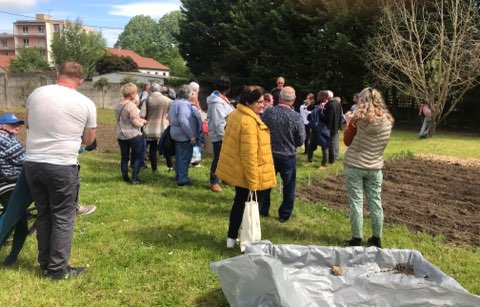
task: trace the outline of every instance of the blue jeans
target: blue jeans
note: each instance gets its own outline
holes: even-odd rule
[[[140,163],[140,167],[145,167],[145,161],[147,146],[147,140],[146,138],[142,136],[142,143]]]
[[[276,173],[280,173],[282,179],[283,187],[283,200],[281,205],[278,210],[279,218],[282,219],[289,219],[292,213],[294,205],[295,194],[296,184],[296,156],[286,157],[274,156],[273,159]],[[270,204],[269,200],[265,202],[260,202],[260,214],[265,216],[269,215],[268,214]]]
[[[127,140],[122,140],[118,139],[121,155],[121,172],[124,180],[128,180],[128,164],[131,151],[133,169],[132,172],[132,178],[138,178],[141,162],[142,154],[141,152],[142,148],[143,137],[139,135]]]
[[[178,184],[185,184],[190,182],[188,177],[188,173],[189,167],[193,152],[193,144],[190,143],[190,141],[175,141],[175,153],[176,157],[175,162],[175,174],[176,172],[175,178]]]
[[[421,130],[419,134],[420,137],[427,137],[428,135],[429,130],[431,121],[431,118],[429,118],[425,117],[422,124]]]
[[[339,157],[339,136],[338,132],[335,134],[330,133],[331,140],[328,150],[328,161],[331,165],[332,164],[334,163],[337,158],[338,160],[337,154]],[[322,165],[326,165],[324,164],[322,163]]]
[[[221,181],[219,179],[215,174],[215,173],[217,166],[221,149],[222,144],[222,140],[218,142],[212,142],[213,150],[213,158],[210,171],[210,184],[217,184]]]

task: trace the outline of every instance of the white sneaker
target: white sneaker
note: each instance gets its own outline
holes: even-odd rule
[[[92,213],[96,210],[96,206],[94,205],[89,205],[83,206],[85,205],[79,205],[77,212],[78,215],[87,215]]]
[[[227,248],[234,248],[238,241],[238,239],[235,239],[227,237],[227,239],[226,244]]]

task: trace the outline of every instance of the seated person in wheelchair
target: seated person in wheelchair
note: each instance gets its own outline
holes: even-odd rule
[[[20,126],[24,124],[24,121],[19,119],[12,113],[6,113],[0,117],[0,180],[14,182],[16,177],[19,175],[24,162],[26,153],[24,148],[17,138],[20,128]]]
[[[24,148],[17,138],[20,128],[20,126],[24,124],[24,121],[19,119],[12,113],[6,113],[0,117],[0,182],[4,181],[15,182],[20,172],[25,161],[26,152]],[[92,205],[84,206],[77,204],[77,213],[80,215],[86,215],[96,211],[96,206]],[[91,150],[95,148],[91,145],[87,146],[86,150]]]
[[[0,187],[6,184],[10,186],[14,183],[18,184],[17,179],[21,172],[25,159],[26,153],[24,148],[17,138],[20,128],[25,122],[19,119],[12,113],[8,113],[0,116]],[[30,230],[28,226],[28,214],[24,214],[16,224],[12,246],[12,250],[3,263],[6,267],[15,263]],[[0,209],[6,209],[5,208],[9,202],[10,196],[14,189],[10,187],[0,196]],[[89,206],[81,206],[77,204],[77,214],[81,215],[92,213],[97,207],[93,205]],[[27,201],[31,203],[31,196],[22,195],[17,199],[17,203],[23,203]],[[92,150],[96,147],[92,145],[85,150]],[[20,189],[20,195],[26,192]],[[5,234],[1,233],[2,239]],[[23,184],[26,185],[24,177]],[[0,210],[0,214],[5,212]],[[4,217],[0,215],[0,219]]]
[[[24,121],[19,119],[12,113],[6,113],[0,117],[0,181],[3,187],[7,187],[2,184],[9,185],[6,189],[2,188],[1,203],[3,209],[5,209],[13,189],[12,185],[16,182],[25,160],[26,153],[24,148],[17,138],[20,128],[20,126],[24,124]],[[12,245],[12,251],[5,261],[3,265],[10,265],[15,262],[28,233],[28,228],[27,215],[24,215],[16,225],[14,237]]]

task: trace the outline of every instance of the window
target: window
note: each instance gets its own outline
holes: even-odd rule
[[[54,24],[54,32],[60,32],[60,25],[58,24]]]
[[[23,26],[22,31],[25,35],[26,34],[28,33],[28,26]]]
[[[44,27],[42,26],[38,26],[38,33],[43,34],[44,32]]]
[[[23,40],[24,44],[24,47],[29,47],[29,39],[28,38],[24,38]]]
[[[7,44],[8,46],[7,41],[8,40],[2,40],[2,44],[0,45],[4,48],[7,48]]]

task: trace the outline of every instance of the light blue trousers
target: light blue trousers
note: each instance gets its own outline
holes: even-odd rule
[[[374,170],[362,169],[345,166],[344,168],[345,182],[349,200],[352,237],[359,238],[363,238],[363,195],[365,194],[371,220],[373,236],[380,238],[382,237],[383,219],[384,219],[381,198],[381,188],[383,179],[382,169]]]

